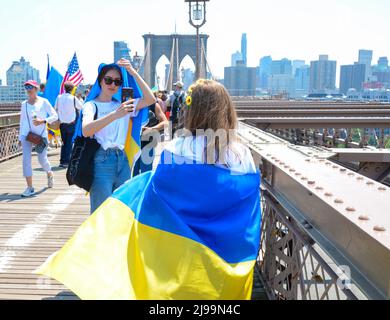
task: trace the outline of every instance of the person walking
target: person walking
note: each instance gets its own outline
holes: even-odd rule
[[[40,136],[44,143],[43,146],[36,146],[36,150],[38,153],[38,159],[42,168],[47,174],[47,182],[48,188],[53,188],[54,184],[54,178],[47,154],[47,144],[48,138],[47,123],[52,123],[58,120],[58,116],[54,109],[48,100],[38,96],[39,84],[33,80],[29,80],[24,85],[28,95],[28,100],[24,101],[21,106],[20,131],[19,140],[22,146],[23,154],[23,174],[26,180],[27,186],[26,190],[20,195],[23,197],[30,197],[35,194],[35,190],[33,186],[32,153],[33,143],[29,141],[30,133]]]
[[[174,91],[170,96],[169,100],[170,112],[170,120],[172,124],[172,135],[174,135],[176,131],[179,127],[180,123],[181,110],[185,102],[185,93],[183,90],[183,83],[179,81],[174,84]]]
[[[80,100],[76,97],[71,94],[74,88],[74,84],[69,81],[64,83],[65,93],[58,96],[55,105],[55,110],[57,111],[60,123],[61,138],[63,143],[61,149],[60,168],[67,168],[69,164],[72,148],[72,141],[75,131],[76,122],[78,113],[82,108],[82,104]]]

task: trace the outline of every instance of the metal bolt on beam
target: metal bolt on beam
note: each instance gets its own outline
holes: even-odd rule
[[[336,199],[333,201],[337,204],[342,204],[345,202],[341,199]]]
[[[387,188],[385,187],[379,187],[378,190],[381,191],[387,191]]]
[[[333,194],[329,192],[326,192],[325,195],[327,197],[333,197]]]
[[[295,173],[296,176],[301,176],[303,174],[299,173]]]
[[[356,212],[356,209],[352,207],[348,207],[347,206],[346,211],[351,213]]]
[[[359,220],[364,221],[368,221],[371,219],[366,215],[361,215],[360,217],[359,215]]]
[[[374,229],[374,231],[380,232],[384,232],[387,230],[383,227],[379,226],[375,226]]]
[[[315,185],[315,181],[310,180],[306,183],[308,183],[308,185]]]
[[[369,186],[375,185],[374,184],[374,182],[370,181],[369,181],[365,184]]]
[[[316,190],[321,191],[325,190],[324,189],[323,187],[319,186],[318,187],[317,185]]]
[[[302,176],[301,180],[305,181],[309,179],[307,177],[303,177]]]

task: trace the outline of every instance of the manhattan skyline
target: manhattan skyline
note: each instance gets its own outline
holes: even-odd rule
[[[390,4],[384,0],[367,1],[335,0],[319,1],[299,0],[292,3],[287,0],[263,1],[246,0],[237,5],[232,2],[212,0],[207,5],[207,23],[200,31],[210,35],[208,51],[208,59],[214,75],[222,79],[224,67],[230,65],[231,54],[240,49],[240,41],[242,33],[246,33],[248,38],[248,66],[257,67],[261,57],[271,55],[273,59],[304,59],[307,64],[317,59],[319,54],[328,54],[332,59],[337,60],[337,73],[341,65],[350,64],[358,60],[357,54],[359,49],[373,49],[373,65],[382,56],[390,56],[390,43],[385,39],[390,30],[390,24],[386,20],[390,13]],[[99,62],[113,62],[113,41],[126,41],[133,54],[143,54],[143,34],[151,33],[160,34],[172,34],[176,27],[177,33],[194,34],[195,30],[188,23],[188,7],[182,0],[172,0],[162,1],[152,0],[136,3],[130,3],[124,0],[112,0],[109,5],[103,0],[77,2],[70,0],[66,4],[45,0],[36,0],[31,10],[22,9],[31,6],[31,2],[20,0],[16,3],[8,3],[2,7],[0,14],[1,28],[0,40],[4,49],[0,51],[0,79],[6,82],[6,72],[13,62],[22,56],[41,72],[41,78],[45,78],[47,63],[45,54],[50,54],[51,64],[64,74],[68,63],[76,50],[80,65],[87,83],[94,82]],[[129,15],[119,14],[128,10]]]

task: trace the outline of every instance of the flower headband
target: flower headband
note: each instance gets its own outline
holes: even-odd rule
[[[192,104],[192,95],[191,97],[194,88],[195,86],[196,85],[191,85],[188,90],[188,94],[186,100],[186,104],[189,108]]]
[[[186,100],[186,104],[189,108],[192,104],[192,93],[194,89],[197,85],[201,85],[205,83],[205,80],[203,79],[198,79],[195,84],[191,85],[188,90],[188,94]]]

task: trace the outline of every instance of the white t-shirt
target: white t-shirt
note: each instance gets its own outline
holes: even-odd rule
[[[69,124],[75,121],[76,119],[76,112],[75,107],[79,110],[83,109],[82,108],[82,104],[81,101],[72,95],[68,93],[64,93],[66,94],[60,95],[58,96],[55,104],[55,108],[58,114],[59,119],[61,123],[64,123]]]
[[[27,136],[30,131],[43,137],[48,138],[47,128],[46,124],[42,124],[38,126],[33,125],[33,120],[34,115],[39,119],[46,120],[47,123],[52,123],[58,120],[58,116],[54,109],[48,100],[42,97],[38,97],[37,101],[33,106],[26,101],[23,102],[21,108],[20,127],[19,140],[22,141]]]
[[[225,163],[221,163],[220,161],[216,161],[215,165],[221,167],[226,168],[234,172],[241,174],[256,173],[257,171],[252,155],[248,147],[238,142],[233,142],[226,152],[225,159]],[[207,162],[205,154],[205,138],[202,136],[192,137],[194,136],[189,136],[185,137],[176,138],[166,145],[165,149],[170,152],[188,159],[194,160],[198,163],[205,163]]]
[[[134,112],[114,121],[95,134],[95,138],[104,150],[111,148],[118,148],[122,150],[124,149],[128,131],[129,127],[130,118],[138,116],[138,111],[135,110]],[[93,122],[96,110],[95,103],[98,108],[98,114],[97,119],[103,118],[113,112],[120,107],[121,103],[114,101],[109,102],[105,103],[101,102],[97,102],[93,100],[84,104],[83,109],[83,124]],[[136,107],[140,99],[136,99],[134,105]]]

